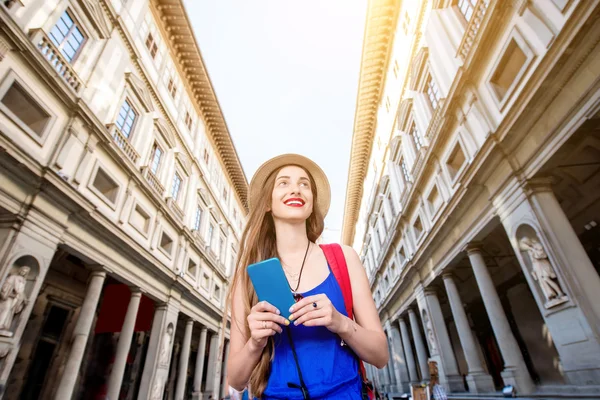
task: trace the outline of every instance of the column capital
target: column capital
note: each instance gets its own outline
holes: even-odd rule
[[[533,178],[526,181],[525,185],[526,191],[532,193],[549,192],[553,192],[552,186],[556,180],[552,177],[539,177],[537,178]]]
[[[202,325],[200,330],[202,331],[200,332],[207,332],[208,328],[204,325]]]
[[[195,321],[192,317],[188,317],[186,321],[186,324],[189,325],[194,323]]]
[[[454,280],[454,275],[453,271],[446,271],[442,273],[442,278],[445,280]]]
[[[105,278],[107,273],[105,269],[103,267],[99,266],[94,266],[89,276],[91,278],[90,279],[94,277],[100,277]]]
[[[425,295],[432,295],[437,296],[437,288],[434,286],[428,286],[423,289],[423,291]]]
[[[141,296],[145,291],[139,287],[135,286],[129,286],[132,298],[134,296]]]
[[[465,247],[465,251],[466,251],[468,255],[476,253],[481,253],[482,251],[483,244],[477,241],[473,241],[468,243]]]

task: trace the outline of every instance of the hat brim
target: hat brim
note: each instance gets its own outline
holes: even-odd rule
[[[317,195],[317,205],[324,218],[328,211],[330,206],[331,195],[329,182],[323,170],[314,162],[306,157],[296,154],[284,154],[273,158],[262,164],[255,173],[250,183],[249,192],[249,208],[252,209],[258,202],[262,187],[265,185],[266,181],[273,172],[282,167],[290,165],[296,165],[305,169],[311,176],[315,182]]]

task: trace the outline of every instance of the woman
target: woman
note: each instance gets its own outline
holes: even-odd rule
[[[343,246],[352,288],[355,322],[346,316],[342,293],[321,249],[315,242],[322,232],[330,200],[330,188],[325,174],[314,162],[303,156],[288,154],[273,158],[260,167],[251,181],[249,199],[250,213],[240,244],[240,251],[229,297],[232,309],[231,339],[227,374],[230,385],[239,391],[248,386],[253,396],[260,399],[304,399],[303,394],[295,384],[300,379],[291,345],[294,345],[300,370],[311,399],[361,399],[361,380],[359,375],[357,357],[381,369],[386,365],[389,357],[387,344],[372,297],[367,277],[356,252],[351,247]],[[290,310],[279,310],[264,301],[259,303],[246,270],[247,265],[273,257],[280,259],[290,287],[298,301]],[[291,341],[283,329],[290,329]]]

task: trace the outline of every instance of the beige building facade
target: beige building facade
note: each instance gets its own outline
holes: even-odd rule
[[[223,361],[227,357],[229,330],[223,320],[225,298],[246,213],[247,183],[181,0],[1,0],[0,5],[0,383],[2,399],[179,399],[220,397],[225,381]]]
[[[564,394],[572,398],[600,395],[600,142],[600,9],[598,1],[556,0],[409,0],[398,2],[375,0],[369,2],[360,78],[342,237],[360,252],[389,342],[391,361],[383,370],[368,368],[370,378],[387,393],[406,393],[411,385],[429,379],[428,361],[437,361],[442,385],[459,399],[461,393],[481,394],[497,392],[510,384],[519,395]]]

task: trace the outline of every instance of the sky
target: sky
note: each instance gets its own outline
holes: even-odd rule
[[[183,0],[194,30],[194,33],[248,181],[263,162],[277,155],[290,152],[304,155],[315,161],[327,173],[332,191],[331,207],[325,222],[323,238],[326,242],[339,242],[341,233],[362,46],[367,0],[316,0],[304,1],[258,0]]]

